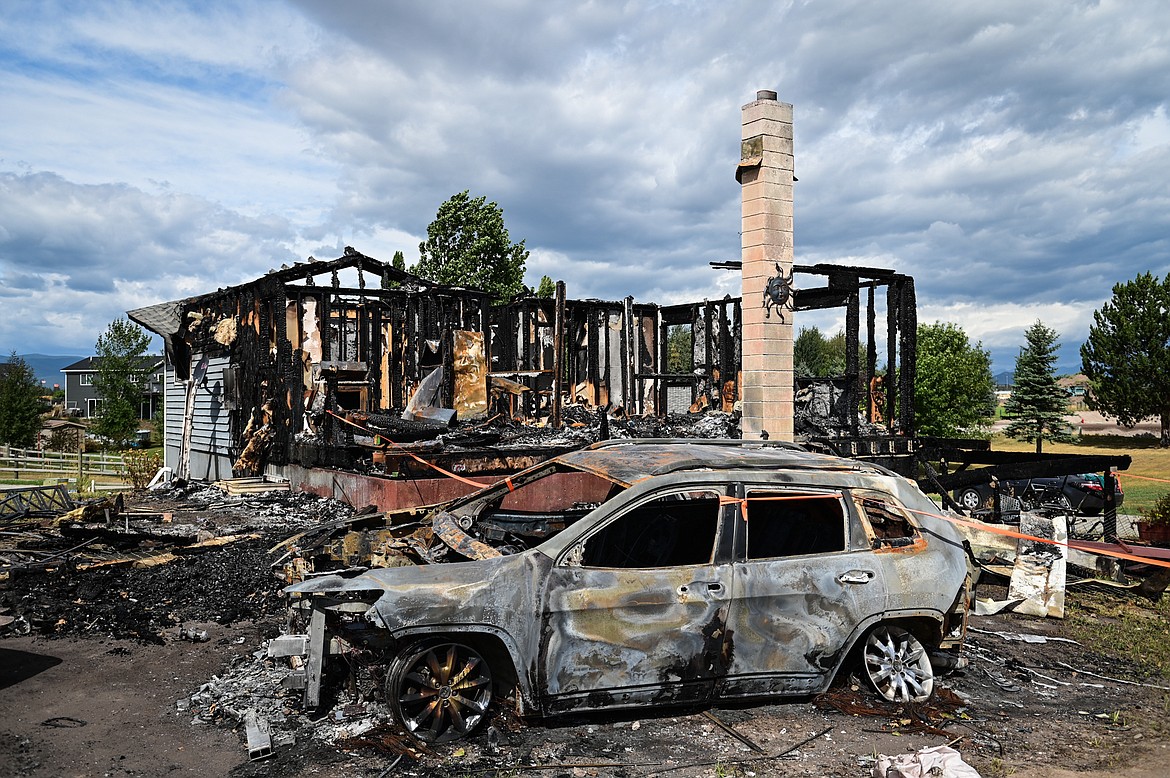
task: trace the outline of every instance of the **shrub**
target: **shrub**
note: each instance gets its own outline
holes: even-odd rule
[[[1141,511],[1143,521],[1152,525],[1170,525],[1170,491],[1157,499],[1150,508]]]
[[[125,452],[122,457],[126,475],[134,489],[144,489],[162,465],[161,453],[142,450],[131,450]]]

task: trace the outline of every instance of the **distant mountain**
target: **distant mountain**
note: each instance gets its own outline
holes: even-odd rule
[[[62,368],[91,355],[60,355],[24,354],[18,356],[24,360],[33,371],[38,380],[43,380],[47,388],[51,389],[55,383],[64,387],[64,374],[60,372]],[[8,361],[8,355],[0,355],[0,361]]]

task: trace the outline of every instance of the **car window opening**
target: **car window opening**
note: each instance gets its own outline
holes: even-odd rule
[[[911,523],[906,513],[887,499],[870,496],[863,496],[858,499],[857,503],[868,522],[874,537],[873,544],[875,548],[883,546],[895,547],[912,545],[918,536],[917,528]]]
[[[801,495],[788,492],[753,492],[748,493],[746,510],[749,519],[746,523],[748,559],[765,559],[837,552],[845,550],[845,519],[841,501],[836,494],[813,494]]]
[[[655,499],[637,507],[604,527],[585,542],[580,564],[587,567],[632,568],[657,568],[706,564],[711,563],[719,521],[720,501],[717,493],[705,491],[672,494]]]

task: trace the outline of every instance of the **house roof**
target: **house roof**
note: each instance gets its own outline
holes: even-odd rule
[[[1069,388],[1077,386],[1089,386],[1091,383],[1087,376],[1082,373],[1061,378],[1057,380],[1057,385],[1065,388]]]
[[[87,429],[85,424],[74,420],[66,419],[49,419],[44,422],[43,428],[49,430],[54,430],[64,428]]]
[[[61,368],[61,372],[67,373],[74,372],[92,372],[96,371],[102,357],[90,356],[63,368]],[[153,356],[147,355],[138,357],[139,369],[152,369],[163,366],[163,359],[156,355]]]

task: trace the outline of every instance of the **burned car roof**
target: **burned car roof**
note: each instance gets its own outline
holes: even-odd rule
[[[855,460],[848,460],[812,453],[792,444],[763,442],[751,443],[737,440],[696,442],[692,440],[666,439],[639,439],[635,440],[614,440],[597,443],[587,448],[555,457],[555,461],[608,478],[628,486],[651,477],[684,470],[706,469],[717,470],[748,469],[804,468],[811,467],[836,470],[857,470],[874,467]]]

